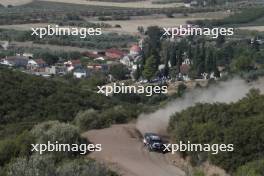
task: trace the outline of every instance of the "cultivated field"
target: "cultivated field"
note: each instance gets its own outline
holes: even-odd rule
[[[239,27],[239,29],[250,30],[263,32],[264,30],[264,26],[248,26],[246,27]]]
[[[65,3],[78,4],[90,5],[99,6],[103,6],[116,7],[133,8],[163,8],[178,7],[183,6],[183,3],[179,3],[161,4],[152,4],[152,1],[148,0],[147,1],[131,2],[117,3],[119,2],[104,2],[85,0],[48,0],[42,0],[40,1],[55,2]]]
[[[1,4],[5,6],[11,5],[15,6],[22,5],[32,2],[34,0],[0,0],[0,4]]]
[[[125,34],[137,34],[138,32],[138,26],[143,26],[145,29],[150,26],[171,27],[173,27],[181,25],[186,24],[187,21],[202,19],[214,19],[223,18],[227,16],[228,14],[224,12],[211,12],[207,13],[197,13],[191,14],[187,17],[182,17],[168,18],[163,16],[157,15],[137,17],[134,17],[130,20],[124,20],[104,21],[100,21],[93,19],[92,21],[88,19],[86,19],[87,21],[96,23],[101,22],[107,23],[113,26],[117,25],[117,24],[121,25],[121,28],[107,28],[103,29],[103,31],[108,32],[115,32]],[[27,30],[31,30],[31,27],[45,27],[50,24],[44,23],[38,23],[34,24],[28,24],[6,25],[0,25],[0,28],[6,29],[23,30],[21,31]]]
[[[137,33],[138,31],[138,26],[143,26],[145,29],[150,26],[170,27],[173,27],[181,25],[186,24],[187,21],[203,19],[217,19],[226,17],[228,14],[224,12],[211,12],[209,13],[200,13],[190,14],[190,16],[186,17],[179,17],[171,18],[161,17],[157,17],[153,16],[149,18],[147,17],[137,18],[129,20],[120,20],[108,21],[104,21],[104,23],[107,23],[113,26],[117,25],[117,24],[121,25],[121,28],[113,28],[105,29],[109,31],[128,33]],[[97,21],[90,21],[93,22],[99,22]]]
[[[32,29],[30,28],[36,28],[47,27],[48,25],[52,25],[54,24],[42,23],[36,23],[32,24],[33,23],[29,24],[23,24],[7,25],[0,25],[0,29],[12,29],[20,31],[27,31]]]

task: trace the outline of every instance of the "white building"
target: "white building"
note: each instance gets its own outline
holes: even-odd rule
[[[79,78],[78,79],[87,77],[87,70],[80,68],[76,69],[73,71],[73,75],[75,78]]]

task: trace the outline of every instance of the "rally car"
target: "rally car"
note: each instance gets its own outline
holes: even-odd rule
[[[164,146],[160,136],[154,133],[145,133],[144,136],[143,140],[144,146],[146,146],[148,149],[150,151],[163,152],[164,148]]]

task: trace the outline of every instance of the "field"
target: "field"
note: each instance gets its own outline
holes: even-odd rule
[[[169,18],[159,15],[153,15],[141,17],[134,17],[130,19],[132,20],[122,20],[104,21],[100,21],[96,20],[90,21],[87,18],[87,21],[91,22],[95,23],[102,22],[109,24],[113,26],[117,25],[117,24],[121,25],[121,28],[106,28],[102,31],[109,32],[114,32],[126,34],[134,34],[138,33],[138,26],[144,26],[142,27],[146,28],[149,26],[154,26],[156,25],[162,27],[172,27],[180,25],[186,24],[186,22],[191,20],[206,19],[213,19],[222,18],[228,15],[224,12],[209,12],[207,13],[197,13],[191,14],[187,17],[181,17]],[[0,25],[0,28],[6,29],[25,30],[30,30],[32,26],[33,27],[45,27],[49,24],[47,23],[40,23],[34,24],[30,23],[32,24],[28,24],[6,25]]]
[[[1,4],[5,6],[11,5],[15,6],[22,5],[32,2],[34,0],[0,0],[0,4]]]
[[[186,17],[180,17],[170,18],[157,16],[153,16],[138,18],[133,18],[130,20],[123,20],[105,21],[103,22],[114,26],[118,24],[121,25],[121,28],[111,28],[105,30],[115,32],[132,33],[137,33],[138,31],[138,26],[143,26],[145,29],[150,26],[154,26],[156,25],[162,27],[173,27],[181,25],[186,24],[187,21],[203,19],[216,19],[223,18],[228,15],[224,12],[211,12],[207,13],[198,13],[190,14],[190,16]],[[93,22],[99,22],[97,21],[90,21]]]
[[[239,29],[250,30],[255,31],[264,32],[264,26],[248,26],[246,27],[239,27]]]
[[[183,3],[178,3],[160,4],[152,4],[152,1],[147,0],[149,1],[131,2],[120,3],[118,2],[105,2],[86,0],[74,0],[76,1],[68,0],[43,0],[41,1],[54,2],[66,3],[79,4],[87,5],[102,6],[116,7],[133,8],[165,8],[178,7],[183,6]]]

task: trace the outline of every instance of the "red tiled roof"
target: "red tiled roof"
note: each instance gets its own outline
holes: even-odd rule
[[[181,64],[180,71],[182,74],[187,74],[189,72],[190,68],[190,66],[186,64],[183,64],[182,66]]]
[[[81,61],[79,59],[77,60],[71,60],[73,66],[77,65],[81,65]]]
[[[101,55],[90,52],[84,52],[83,55],[91,58],[96,58],[101,56]]]
[[[141,48],[137,45],[133,45],[130,49],[130,51],[139,52],[141,51]]]
[[[34,61],[38,64],[46,64],[46,62],[42,59],[37,59]]]
[[[107,53],[111,53],[119,55],[122,55],[126,54],[122,51],[117,49],[110,49],[106,50]]]

